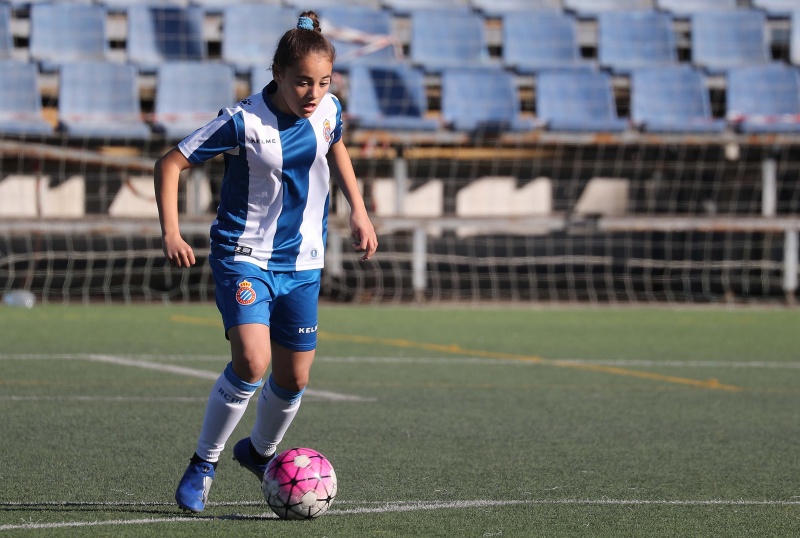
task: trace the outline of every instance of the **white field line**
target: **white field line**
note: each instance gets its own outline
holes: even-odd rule
[[[24,402],[29,401],[65,401],[88,402],[101,402],[112,403],[116,402],[125,403],[129,402],[148,403],[162,403],[166,402],[183,403],[202,403],[207,401],[207,398],[195,397],[135,397],[113,396],[75,396],[65,395],[63,396],[0,396],[0,401]]]
[[[145,361],[104,354],[78,354],[74,355],[0,355],[0,359],[7,360],[19,359],[26,360],[44,359],[48,358],[62,360],[83,360],[117,365],[134,367],[179,375],[186,377],[193,377],[215,381],[220,377],[220,372],[211,371],[155,362]],[[342,401],[351,401],[358,402],[375,401],[375,399],[326,391],[307,389],[303,395],[313,400]]]
[[[541,500],[485,500],[437,501],[362,502],[352,501],[348,503],[342,502],[336,504],[355,504],[360,505],[353,508],[331,509],[327,514],[332,516],[441,510],[519,506],[556,505],[589,506],[705,506],[740,507],[744,506],[771,507],[800,506],[800,501],[738,500],[637,500],[615,499],[543,499]],[[274,515],[267,513],[259,515],[238,514],[220,517],[186,516],[155,518],[106,520],[11,524],[0,525],[0,531],[38,529],[73,528],[149,524],[210,522],[226,520],[276,519]],[[173,503],[57,503],[0,503],[0,507],[22,506],[33,508],[47,506],[102,506],[173,506]],[[212,503],[207,506],[263,506],[263,503]]]
[[[800,369],[800,361],[750,361],[668,360],[622,359],[618,360],[558,359],[552,359],[553,364],[579,364],[628,367],[644,367],[744,369],[780,369],[793,370]],[[536,366],[536,363],[501,358],[493,359],[469,357],[318,357],[314,361],[330,363],[399,364],[451,364]],[[174,362],[194,361],[225,362],[226,358],[217,356],[167,355],[163,356],[149,355],[139,355],[128,357],[114,357],[114,360],[131,361],[137,366],[152,364],[172,369],[177,373],[187,370],[195,372],[204,372],[203,377],[213,373],[216,378],[220,374],[211,372],[169,365],[162,362],[150,362],[155,360]],[[81,354],[0,354],[0,360],[100,360],[90,358],[104,356]]]

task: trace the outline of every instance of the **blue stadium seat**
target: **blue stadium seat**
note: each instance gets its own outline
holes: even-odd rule
[[[653,0],[564,0],[564,8],[576,12],[580,17],[591,18],[595,17],[602,12],[611,11],[648,9],[654,9]]]
[[[399,56],[402,56],[402,49],[398,40],[393,36],[391,16],[389,12],[362,6],[335,6],[322,8],[318,12],[322,18],[323,31],[330,38],[336,49],[335,70],[348,70],[353,64],[364,63],[380,65],[396,62],[398,58],[395,52],[395,44],[400,50]]]
[[[690,16],[691,14],[703,11],[709,11],[729,9],[737,9],[737,0],[657,0],[657,7],[662,10],[669,12],[676,17],[685,18]]]
[[[13,51],[13,37],[11,27],[11,10],[9,5],[5,4],[0,4],[0,59],[5,58],[10,58]]]
[[[156,2],[153,0],[95,0],[95,3],[104,5],[109,12],[126,12],[131,6],[146,6],[157,5],[161,7],[175,7],[184,8],[189,5],[189,0],[160,0]]]
[[[60,70],[58,113],[61,127],[68,135],[76,137],[97,138],[120,140],[144,140],[150,138],[150,130],[141,118],[140,103],[136,70],[132,65],[107,62],[76,62],[63,65]]]
[[[677,44],[671,16],[661,12],[641,10],[643,11],[621,11],[605,12],[598,15],[598,54],[600,65],[618,74],[627,74],[636,69],[671,65],[677,63]]]
[[[235,75],[232,67],[226,64],[210,62],[166,62],[158,67],[157,76],[153,126],[155,131],[162,133],[169,139],[182,139],[217,116],[220,109],[235,105]]]
[[[671,67],[649,68],[634,71],[631,76],[631,117],[634,123],[651,132],[722,132],[727,124],[722,120],[714,119],[712,115],[709,92],[705,85],[704,76],[689,65],[683,64]]]
[[[561,10],[562,6],[561,0],[472,0],[472,6],[487,17],[499,18],[508,13],[523,11],[550,10]]]
[[[490,64],[484,21],[480,15],[468,10],[454,9],[421,9],[413,11],[411,15],[410,57],[413,64],[421,66],[428,72],[435,73],[447,68],[483,66]]]
[[[310,9],[318,12],[331,7],[364,7],[374,9],[381,9],[381,0],[284,0],[284,4],[294,9],[297,14]]]
[[[271,69],[262,66],[252,67],[249,75],[251,94],[261,91],[273,78]]]
[[[153,73],[161,62],[170,61],[203,60],[207,57],[206,46],[203,37],[204,14],[202,9],[194,7],[184,9],[172,7],[160,7],[136,5],[128,9],[127,15],[128,35],[127,50],[129,60],[137,65],[140,71],[146,73]]]
[[[781,63],[774,63],[760,66],[741,67],[729,70],[727,76],[727,107],[728,117],[742,132],[800,132],[800,81],[797,69]]]
[[[84,4],[86,5],[94,3],[93,0],[3,0],[3,3],[9,4],[12,8],[12,10],[24,10],[29,8],[36,4],[53,3],[60,1],[68,1],[73,4]]]
[[[502,18],[502,59],[505,66],[524,74],[532,73],[545,69],[557,69],[592,68],[594,63],[582,60],[577,36],[576,21],[572,16],[559,11],[547,10],[531,10],[507,13]]]
[[[430,0],[381,0],[381,4],[390,10],[395,14],[401,16],[409,16],[416,10],[433,8],[435,6],[436,9],[462,8],[470,8],[469,0],[437,0],[434,2]]]
[[[770,56],[767,43],[766,28],[766,17],[762,11],[747,9],[700,12],[691,15],[691,30],[692,60],[695,65],[703,67],[712,73],[720,73],[730,68],[741,66],[768,63]]]
[[[36,64],[11,60],[0,60],[0,78],[3,82],[0,86],[0,132],[4,134],[23,135],[46,135],[52,133],[52,126],[42,118],[41,99],[38,83],[38,70]]]
[[[800,9],[800,4],[795,0],[752,0],[753,7],[763,9],[769,16],[778,18],[789,17],[792,12]]]
[[[532,130],[535,126],[534,122],[520,116],[520,104],[514,76],[501,68],[486,67],[467,69],[447,69],[442,74],[441,109],[444,123],[455,130],[462,131],[521,131]]]
[[[791,28],[790,29],[790,59],[793,64],[800,65],[800,7],[798,10],[793,12],[790,19]]]
[[[614,96],[609,75],[605,73],[578,70],[576,71],[549,71],[540,73],[536,79],[536,96],[537,118],[546,122],[549,129],[555,131],[612,132],[625,130],[627,125],[626,121],[618,117]]]
[[[207,14],[221,14],[227,7],[235,5],[243,5],[256,6],[261,5],[282,6],[290,3],[279,0],[257,0],[257,2],[250,0],[188,0],[187,5],[201,8]],[[298,13],[304,9],[309,8],[302,8],[299,10],[293,10]]]
[[[371,66],[363,65],[354,65],[349,72],[349,94],[347,111],[349,119],[360,128],[373,129],[430,131],[438,129],[440,123],[434,119],[426,118],[427,102],[423,74],[412,67],[401,65]]]
[[[221,56],[224,61],[234,66],[239,74],[248,72],[255,67],[266,68],[270,67],[273,53],[282,35],[288,30],[295,27],[297,22],[297,13],[292,9],[279,6],[255,4],[234,4],[224,8],[222,33]]]
[[[77,61],[105,61],[108,48],[106,34],[106,11],[102,6],[62,3],[52,3],[50,4],[36,4],[31,7],[30,18],[30,55],[32,59],[38,61],[43,71],[55,71],[61,63]]]

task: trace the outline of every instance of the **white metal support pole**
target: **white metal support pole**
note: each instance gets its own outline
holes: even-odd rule
[[[407,161],[403,153],[402,147],[397,148],[397,155],[394,160],[394,175],[396,190],[395,209],[396,215],[400,216],[404,214],[405,197],[408,187],[408,166]]]
[[[200,215],[204,213],[206,208],[201,207],[203,202],[203,191],[202,193],[203,184],[206,179],[205,171],[200,166],[192,169],[187,180],[186,193],[186,213],[189,215]]]
[[[427,279],[427,234],[424,228],[420,227],[416,227],[413,232],[412,247],[412,284],[416,300],[422,300],[426,289]]]
[[[767,217],[774,217],[776,214],[777,192],[777,161],[772,157],[767,157],[762,164],[762,216]]]
[[[783,286],[788,304],[794,304],[796,291],[798,286],[798,230],[787,230],[785,234],[783,274]]]
[[[326,245],[326,267],[332,277],[342,277],[344,273],[343,267],[342,236],[336,229],[329,229],[328,233],[328,237]]]

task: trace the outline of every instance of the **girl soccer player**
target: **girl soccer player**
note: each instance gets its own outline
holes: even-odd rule
[[[331,164],[351,209],[350,221],[355,249],[363,252],[362,260],[368,260],[377,250],[377,238],[357,186],[355,173],[342,137],[342,111],[338,100],[328,92],[336,50],[321,33],[315,12],[303,12],[296,27],[285,33],[277,46],[272,63],[273,81],[263,90],[220,112],[218,117],[183,140],[156,163],[155,181],[165,256],[174,267],[188,267],[196,263],[192,249],[179,234],[177,197],[180,171],[223,153],[225,168],[217,217],[211,227],[209,260],[216,286],[216,300],[230,344],[232,359],[211,390],[196,450],[176,490],[176,503],[186,511],[203,511],[219,456],[272,361],[272,371],[258,398],[256,419],[250,436],[234,444],[233,459],[260,478],[297,412],[307,382],[316,347],[317,306],[324,255]]]

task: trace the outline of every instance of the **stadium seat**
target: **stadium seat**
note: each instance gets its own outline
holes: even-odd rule
[[[12,55],[14,45],[13,44],[13,37],[11,27],[11,10],[9,5],[5,4],[0,4],[0,59],[10,58]]]
[[[691,15],[691,34],[692,60],[694,64],[705,68],[712,73],[720,73],[730,68],[741,66],[768,63],[770,56],[767,42],[765,14],[759,10],[738,9],[702,12]]]
[[[624,178],[602,177],[595,177],[590,179],[584,188],[573,209],[573,214],[581,216],[594,217],[619,217],[626,214],[629,203],[630,180]]]
[[[677,45],[671,16],[661,12],[643,11],[621,11],[605,12],[598,15],[598,56],[601,67],[610,68],[615,74],[629,74],[632,70],[647,67],[668,66],[677,63]]]
[[[561,0],[472,0],[471,3],[474,8],[482,13],[485,17],[499,18],[506,14],[523,11],[554,10],[561,10]]]
[[[139,93],[135,68],[131,65],[106,62],[76,62],[63,65],[60,70],[60,79],[58,105],[58,114],[61,127],[68,135],[76,137],[113,139],[118,140],[144,140],[150,138],[150,130],[141,118]]]
[[[348,70],[353,64],[364,63],[380,65],[396,62],[402,55],[402,46],[392,33],[392,22],[389,12],[362,6],[332,6],[319,9],[319,13],[322,19],[323,31],[330,38],[336,49],[335,70]],[[394,51],[399,49],[399,55]]]
[[[397,181],[393,178],[376,178],[371,183],[371,193],[374,215],[385,217],[403,216],[422,217],[439,217],[443,215],[444,201],[444,181],[437,179],[431,179],[415,188],[404,193],[403,198],[403,207],[401,212],[397,211],[397,202],[398,188]]]
[[[190,0],[186,3],[191,6],[202,8],[205,13],[222,14],[227,7],[234,5],[245,5],[254,6],[263,5],[280,6],[284,4],[279,0],[258,0],[258,2],[238,0],[234,1],[226,0]]]
[[[670,12],[673,16],[683,18],[689,17],[691,14],[703,11],[709,11],[729,9],[737,9],[737,0],[657,0],[657,7],[662,10]]]
[[[628,122],[618,117],[613,92],[609,75],[604,72],[579,71],[549,71],[540,73],[536,80],[536,97],[537,115],[540,120],[547,122],[548,129],[556,131],[612,132],[625,130]]]
[[[634,123],[651,132],[722,132],[725,128],[725,121],[712,118],[709,92],[705,85],[703,75],[690,66],[684,64],[672,67],[650,68],[634,71],[631,76],[631,118]]]
[[[361,128],[370,129],[413,130],[431,131],[439,127],[438,121],[424,117],[427,110],[426,96],[423,75],[416,69],[406,66],[398,65],[376,66],[354,65],[350,71],[349,78],[350,85],[347,111],[349,119]]]
[[[30,14],[30,41],[29,48],[31,59],[40,62],[40,68],[44,71],[55,71],[60,64],[76,61],[105,61],[108,48],[106,34],[106,10],[101,6],[63,3],[33,4]]]
[[[436,9],[463,8],[470,8],[469,0],[436,0],[434,3],[430,0],[381,0],[382,5],[392,11],[395,15],[402,16],[409,16],[416,10],[433,8],[434,4]]]
[[[488,46],[485,31],[484,19],[478,14],[467,10],[452,8],[450,9],[421,9],[413,11],[411,15],[410,57],[412,64],[421,66],[428,72],[438,73],[447,68],[481,66],[489,64]]]
[[[564,0],[564,8],[576,12],[580,17],[593,18],[602,12],[611,11],[650,9],[654,9],[653,0]]]
[[[203,60],[207,57],[206,46],[202,36],[204,16],[202,8],[192,7],[184,9],[172,7],[158,7],[142,5],[136,5],[129,8],[127,14],[128,35],[127,50],[129,60],[138,66],[140,72],[153,73],[161,62],[170,61]]]
[[[279,40],[286,31],[294,27],[297,21],[297,13],[290,8],[272,5],[250,4],[233,4],[226,7],[223,12],[223,20],[221,50],[222,60],[234,66],[239,74],[246,73],[256,67],[264,69],[270,67],[272,56]]]
[[[155,197],[154,183],[151,177],[146,176],[144,177],[128,177],[122,184],[117,192],[108,208],[108,215],[112,217],[143,218],[158,218],[158,208]]]
[[[781,18],[790,16],[792,12],[800,9],[800,4],[798,4],[797,0],[752,0],[753,7],[763,9],[771,17]]]
[[[113,12],[126,12],[131,6],[146,6],[157,5],[153,0],[96,0],[96,2],[105,6],[108,11]],[[189,5],[189,0],[160,0],[156,3],[161,7],[171,7],[184,8]]]
[[[516,178],[505,176],[490,176],[476,179],[457,192],[455,203],[456,216],[466,219],[477,217],[524,217],[547,216],[552,213],[553,206],[552,181],[546,177],[539,177],[518,188]],[[460,225],[456,230],[457,237],[467,237],[487,233],[485,226],[477,225]],[[537,229],[526,226],[518,229],[510,228],[506,231],[513,233],[521,233],[525,235],[535,235],[548,232],[547,228]]]
[[[158,67],[157,76],[153,126],[155,131],[162,133],[169,139],[182,139],[217,116],[220,109],[232,106],[236,103],[235,88],[235,75],[232,67],[223,63],[203,62],[167,62]]]
[[[457,131],[522,131],[534,129],[535,125],[532,120],[520,117],[520,103],[514,77],[511,73],[498,68],[487,67],[468,69],[447,69],[442,74],[441,107],[442,117],[445,124]]]
[[[3,82],[0,86],[0,130],[3,134],[24,135],[45,135],[53,133],[52,127],[42,116],[40,91],[38,85],[38,70],[35,64],[13,60],[0,60],[0,78]]]
[[[86,177],[81,175],[72,175],[61,180],[57,180],[47,176],[40,177],[47,182],[46,188],[40,188],[38,192],[39,196],[39,217],[73,218],[84,217],[86,208]]]
[[[741,67],[729,70],[727,76],[727,103],[728,119],[735,124],[737,128],[744,132],[800,132],[800,81],[797,69],[781,63],[774,63],[769,65]]]
[[[261,91],[273,78],[271,69],[266,67],[258,66],[251,69],[249,77],[250,83],[250,93],[252,94]]]
[[[582,60],[577,36],[576,21],[571,15],[552,10],[529,10],[504,14],[502,18],[502,60],[504,65],[523,74],[529,74],[545,69],[557,69],[592,68],[594,63]]]
[[[37,204],[37,177],[32,175],[4,174],[0,176],[0,218],[35,218],[39,216]]]
[[[332,7],[364,7],[374,9],[381,9],[381,4],[380,0],[284,0],[284,4],[294,9],[296,13],[311,9],[316,11],[326,9]]]
[[[26,9],[37,3],[49,3],[53,0],[9,0],[4,2],[5,3],[11,6],[12,10]],[[84,0],[84,3],[90,3],[89,0]]]

